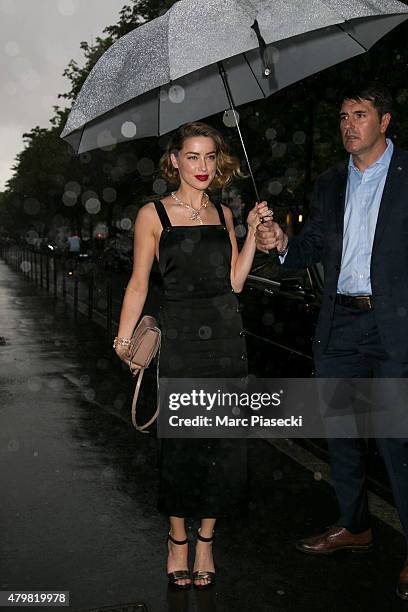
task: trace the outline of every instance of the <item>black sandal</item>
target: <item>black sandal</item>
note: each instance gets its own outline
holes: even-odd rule
[[[215,584],[215,572],[204,570],[198,570],[193,572],[193,584],[194,588],[203,590],[209,588]],[[210,543],[214,540],[214,534],[209,538],[203,537],[200,533],[200,529],[197,532],[197,539],[203,542]],[[208,580],[207,584],[196,584],[196,580]]]
[[[183,590],[187,589],[191,587],[191,575],[188,569],[184,570],[178,570],[168,573],[169,585],[171,587],[179,590]],[[184,545],[188,543],[188,537],[184,540],[177,540],[172,537],[169,532],[166,544],[169,540],[173,543],[177,545]],[[190,582],[186,584],[178,584],[177,580],[181,580],[184,579],[189,579]]]

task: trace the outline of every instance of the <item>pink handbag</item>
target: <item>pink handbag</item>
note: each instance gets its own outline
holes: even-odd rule
[[[136,384],[132,404],[132,423],[137,430],[144,433],[149,433],[144,431],[154,422],[158,415],[159,411],[158,404],[154,414],[147,423],[141,426],[137,424],[136,415],[136,411],[137,401],[144,372],[159,350],[161,341],[161,332],[155,318],[145,314],[135,328],[132,334],[129,345],[122,358],[128,365],[134,377],[136,377]]]

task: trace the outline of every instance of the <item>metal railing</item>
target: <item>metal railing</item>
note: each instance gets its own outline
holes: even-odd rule
[[[17,271],[21,272],[26,278],[55,298],[62,300],[73,308],[74,315],[80,312],[104,327],[109,337],[113,337],[113,327],[117,325],[119,318],[122,299],[129,275],[123,272],[113,272],[108,263],[101,257],[83,259],[77,255],[48,252],[40,252],[23,245],[13,245],[0,243],[0,255],[7,264]]]

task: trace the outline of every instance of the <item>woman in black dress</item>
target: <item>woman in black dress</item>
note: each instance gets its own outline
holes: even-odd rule
[[[239,161],[229,155],[225,141],[217,130],[201,122],[183,125],[175,134],[161,160],[161,168],[166,179],[179,185],[177,190],[160,201],[151,202],[142,207],[136,219],[134,238],[134,267],[123,302],[116,351],[126,350],[126,342],[141,314],[147,293],[149,275],[154,258],[158,260],[164,286],[164,305],[161,312],[162,342],[159,368],[160,376],[170,378],[241,378],[247,375],[245,344],[236,293],[241,291],[251,267],[256,248],[254,235],[259,219],[256,204],[249,214],[247,235],[242,250],[238,251],[231,211],[225,206],[212,203],[205,190],[226,185],[235,176],[241,175]],[[188,543],[185,527],[185,517],[201,518],[201,526],[198,532],[192,584],[198,588],[205,588],[214,583],[215,573],[211,546],[216,518],[232,513],[244,499],[246,492],[246,446],[244,440],[196,439],[165,439],[161,440],[159,509],[170,517],[167,570],[170,583],[178,588],[188,588],[192,581],[187,567]]]

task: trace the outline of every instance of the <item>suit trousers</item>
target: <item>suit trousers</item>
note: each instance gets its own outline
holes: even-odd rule
[[[389,357],[382,344],[375,318],[374,310],[362,311],[342,306],[336,305],[329,342],[324,352],[315,354],[315,364],[316,376],[322,378],[408,378],[408,362],[399,362]],[[366,457],[366,441],[360,438],[329,438],[328,443],[331,471],[340,510],[340,515],[337,525],[347,528],[350,532],[357,533],[370,528],[370,516],[367,498],[365,461]],[[402,526],[408,540],[408,438],[382,438],[376,434],[376,444],[384,460]]]

